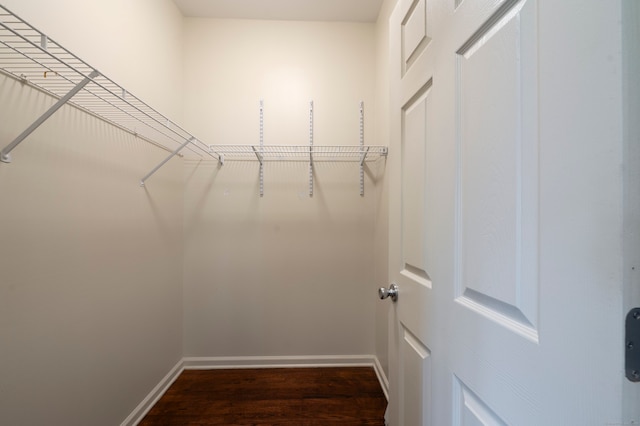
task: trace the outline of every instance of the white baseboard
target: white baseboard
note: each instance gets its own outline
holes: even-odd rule
[[[389,381],[377,357],[374,357],[374,363],[373,367],[375,371],[386,399],[389,402]]]
[[[186,357],[177,363],[173,368],[123,422],[120,426],[135,426],[140,422],[184,370],[230,369],[253,368],[283,368],[324,367],[343,367],[364,366],[373,368],[381,385],[384,394],[388,401],[389,383],[378,359],[372,355],[348,355],[344,356],[278,356],[256,357]]]
[[[134,410],[121,424],[121,426],[134,426],[138,424],[164,394],[174,382],[184,369],[183,367],[184,361],[180,360],[149,394]]]
[[[184,369],[228,369],[251,368],[292,368],[315,367],[337,367],[360,366],[373,366],[375,357],[368,355],[345,355],[340,356],[271,356],[249,357],[184,357]]]

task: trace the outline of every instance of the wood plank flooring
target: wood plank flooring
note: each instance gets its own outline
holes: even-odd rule
[[[346,368],[304,368],[209,370],[185,370],[142,421],[140,426],[171,425],[218,425],[291,426],[349,426],[353,425],[384,426],[384,413],[387,403],[373,368],[365,367],[350,367]]]

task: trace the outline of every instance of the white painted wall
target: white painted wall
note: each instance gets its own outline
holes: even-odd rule
[[[220,169],[216,163],[187,163],[185,197],[185,273],[184,278],[185,356],[211,357],[230,356],[286,356],[375,354],[375,312],[377,302],[375,276],[376,210],[380,205],[374,181],[382,174],[384,162],[372,166],[366,178],[366,197],[359,197],[358,168],[355,164],[317,164],[314,198],[307,197],[307,166],[303,163],[270,163],[265,168],[265,196],[259,198],[258,163],[227,163]],[[265,99],[265,144],[308,144],[309,122],[308,101],[315,100],[315,145],[358,145],[358,101],[365,100],[366,144],[378,142],[375,132],[375,25],[366,24],[187,19],[185,26],[185,125],[207,143],[246,144],[259,143],[259,99]]]
[[[13,151],[13,164],[0,164],[0,236],[0,425],[113,425],[121,422],[182,357],[182,162],[172,161],[153,177],[146,190],[138,186],[139,178],[166,156],[166,152],[141,141],[67,105]],[[55,2],[7,0],[2,3],[109,76],[175,118],[181,116],[181,81],[180,36],[182,20],[171,1],[127,1],[91,2],[68,0]],[[4,146],[54,102],[51,98],[6,77],[0,77],[0,143]]]

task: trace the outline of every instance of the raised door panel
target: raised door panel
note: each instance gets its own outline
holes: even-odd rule
[[[538,340],[538,225],[537,210],[538,160],[536,79],[535,18],[535,0],[506,1],[483,26],[470,36],[457,52],[458,170],[457,270],[456,291],[459,302],[534,341]]]
[[[431,390],[432,386],[431,371],[431,353],[429,349],[405,327],[402,327],[402,338],[401,347],[402,359],[401,384],[403,405],[402,410],[402,424],[406,425],[427,426],[431,426]]]
[[[430,210],[427,204],[428,186],[426,181],[428,142],[428,122],[429,94],[431,86],[430,79],[403,108],[402,113],[402,217],[402,249],[403,269],[401,273],[408,278],[427,287],[431,286],[427,269],[427,261],[432,257],[428,252],[427,237],[430,231],[427,226],[432,222],[427,220]]]
[[[456,378],[454,385],[454,426],[506,426],[507,424],[479,397],[464,384]]]
[[[402,48],[401,46],[402,60],[402,72],[405,73],[422,53],[430,41],[429,30],[428,0],[413,0],[406,11],[404,18],[401,24]]]

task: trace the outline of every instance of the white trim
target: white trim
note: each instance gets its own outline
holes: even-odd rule
[[[389,401],[389,381],[377,357],[374,357],[374,362],[373,367],[376,374],[380,383],[381,387],[387,401]]]
[[[369,366],[373,367],[375,363],[375,357],[371,355],[325,355],[321,356],[263,356],[229,357],[184,357],[184,369],[200,370],[213,369],[268,368],[333,367],[364,366]]]
[[[144,417],[165,393],[178,377],[184,369],[184,359],[181,359],[159,383],[154,388],[149,394],[133,411],[121,424],[121,426],[136,426]]]

